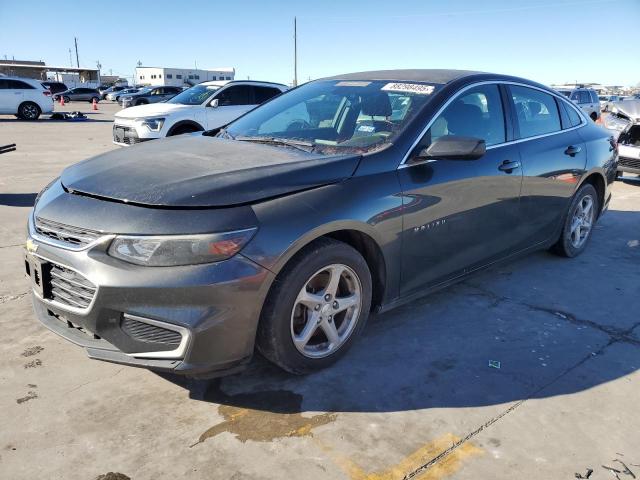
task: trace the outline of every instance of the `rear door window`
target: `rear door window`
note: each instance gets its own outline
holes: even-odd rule
[[[509,88],[511,92],[519,127],[521,139],[555,132],[561,130],[560,116],[556,102],[553,96],[542,91],[526,87],[511,85]]]
[[[7,80],[9,89],[34,89],[34,87],[24,82],[16,80]]]
[[[256,104],[260,104],[264,102],[281,93],[280,90],[272,87],[264,87],[257,86],[253,87],[255,100],[254,100]]]
[[[231,86],[220,93],[217,97],[219,106],[249,105],[252,104],[251,87],[246,85],[238,85],[236,86]]]

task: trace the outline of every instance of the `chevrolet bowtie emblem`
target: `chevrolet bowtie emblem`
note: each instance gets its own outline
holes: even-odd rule
[[[36,253],[38,246],[32,239],[28,239],[26,243],[26,250],[30,253]]]

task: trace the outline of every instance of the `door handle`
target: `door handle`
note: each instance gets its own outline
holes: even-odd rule
[[[507,173],[511,173],[514,169],[516,169],[520,167],[520,162],[515,161],[505,160],[498,168],[498,169]]]
[[[581,147],[579,146],[573,146],[574,145],[567,147],[567,148],[564,152],[564,154],[569,156],[573,157],[580,152],[581,152]]]

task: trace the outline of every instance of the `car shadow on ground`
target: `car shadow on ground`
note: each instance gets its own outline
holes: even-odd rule
[[[36,198],[38,194],[36,193],[20,193],[6,194],[0,193],[0,205],[3,205],[11,207],[33,207]]]
[[[600,222],[587,252],[577,259],[567,259],[543,252],[485,271],[458,284],[382,315],[373,316],[362,337],[340,361],[328,369],[306,376],[289,375],[257,355],[246,371],[238,375],[210,381],[192,381],[169,374],[163,377],[188,389],[191,398],[216,404],[277,413],[321,412],[388,412],[440,408],[456,408],[495,405],[521,400],[577,393],[630,374],[640,367],[640,320],[632,314],[640,308],[638,273],[640,269],[640,213],[610,210]],[[589,374],[570,374],[587,364],[591,367]],[[595,268],[608,275],[606,285]],[[610,265],[617,265],[613,274]]]
[[[631,174],[627,174],[627,176],[624,176],[618,180],[621,181],[626,184],[631,185],[640,186],[640,175],[633,177],[628,175],[630,175]]]

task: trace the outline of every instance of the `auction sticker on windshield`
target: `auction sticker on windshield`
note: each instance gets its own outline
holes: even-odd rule
[[[435,87],[430,85],[419,84],[413,83],[388,83],[380,90],[386,91],[390,91],[410,93],[418,94],[429,95],[433,93]]]

